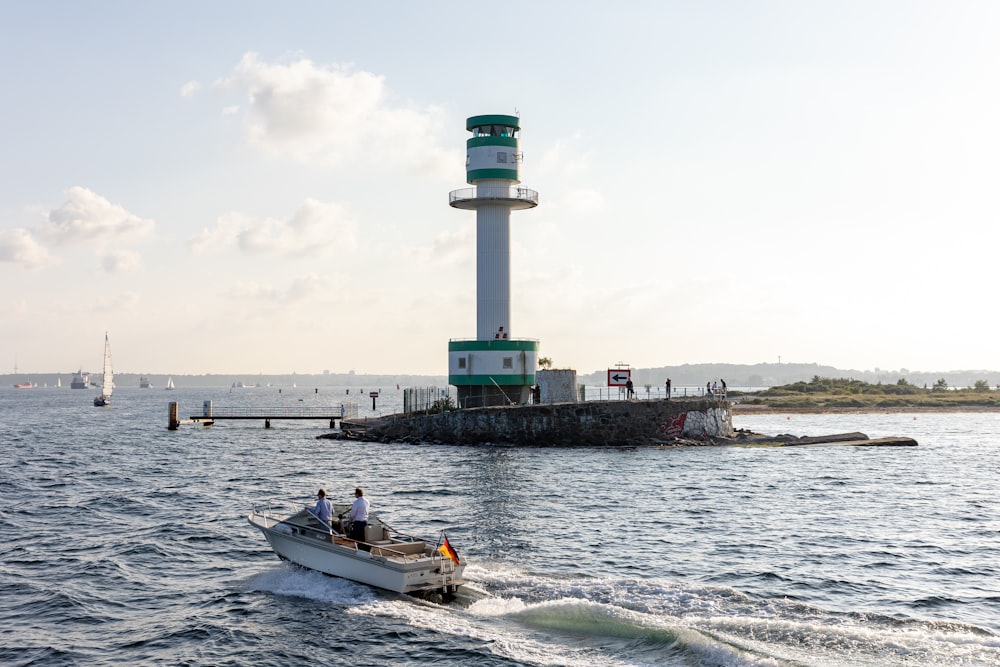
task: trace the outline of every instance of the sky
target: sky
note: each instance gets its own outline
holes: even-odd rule
[[[310,373],[447,374],[447,341],[476,336],[475,213],[448,207],[449,191],[465,188],[465,119],[482,113],[521,116],[522,185],[539,192],[539,207],[511,213],[511,334],[540,341],[539,355],[584,374],[622,363],[641,368],[703,363],[817,363],[847,369],[1000,369],[995,298],[1000,211],[1000,2],[858,1],[455,2],[24,2],[0,0],[0,313],[0,368],[39,373],[99,370],[107,331],[117,371],[180,374]]]

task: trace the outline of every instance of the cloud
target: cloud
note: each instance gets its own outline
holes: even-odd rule
[[[464,225],[456,232],[447,232],[437,235],[431,245],[408,248],[402,252],[406,260],[420,264],[440,266],[467,266],[475,262],[475,254],[476,242],[474,225]]]
[[[285,220],[270,218],[258,220],[237,212],[232,212],[219,217],[215,228],[204,230],[187,241],[190,248],[202,252],[213,246],[234,247],[245,253],[252,254],[271,253],[293,258],[326,255],[335,248],[350,252],[357,248],[357,224],[346,215],[339,204],[322,202],[308,197],[291,218]]]
[[[546,149],[536,164],[538,175],[559,174],[565,181],[572,182],[591,171],[591,158],[585,147],[587,145],[581,133],[577,132],[567,138],[560,139]]]
[[[181,87],[180,92],[182,97],[186,98],[194,96],[202,87],[201,83],[197,81],[188,81]]]
[[[110,274],[129,272],[136,271],[141,268],[142,264],[141,259],[138,253],[126,250],[111,251],[101,258],[101,270]]]
[[[102,295],[98,297],[93,305],[93,309],[101,313],[109,312],[120,315],[131,310],[135,307],[140,304],[141,299],[138,293],[131,291],[127,291],[114,295],[106,296]]]
[[[263,301],[281,304],[287,304],[296,302],[309,301],[328,295],[337,293],[339,288],[345,283],[343,276],[323,276],[315,274],[308,274],[292,279],[287,286],[280,288],[268,283],[246,282],[237,282],[226,293],[227,298],[252,301]]]
[[[141,218],[127,211],[119,205],[113,204],[103,197],[84,187],[74,186],[68,190],[66,202],[59,208],[50,212],[44,225],[44,233],[55,243],[99,242],[113,239],[139,238],[150,234],[155,224],[152,220]]]
[[[245,127],[248,142],[262,151],[275,155],[289,155],[300,161],[343,164],[365,161],[376,164],[388,159],[422,172],[444,170],[453,171],[454,164],[460,164],[461,154],[444,150],[439,143],[442,112],[436,108],[419,109],[394,100],[382,76],[343,65],[319,65],[303,57],[285,64],[261,62],[256,53],[246,53],[230,77],[216,83],[221,88],[245,91],[248,99]]]
[[[559,203],[559,207],[576,216],[587,216],[599,214],[606,210],[605,200],[603,194],[597,190],[585,188],[580,188],[567,191],[563,200]]]
[[[18,228],[11,230],[0,230],[0,262],[6,262],[20,265],[28,269],[37,269],[54,263],[46,248],[38,243],[27,230]]]

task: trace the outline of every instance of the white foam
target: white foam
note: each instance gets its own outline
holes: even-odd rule
[[[247,584],[248,590],[264,591],[280,595],[293,596],[322,601],[343,604],[359,604],[371,601],[377,595],[370,587],[344,579],[325,575],[321,573],[283,563],[253,577]]]
[[[535,633],[522,632],[505,623],[497,623],[495,616],[477,616],[457,607],[436,605],[408,599],[384,600],[352,608],[350,613],[378,616],[393,616],[414,627],[482,642],[487,649],[498,656],[520,664],[545,666],[566,665],[600,665],[610,667],[624,667],[632,663],[619,661],[595,648],[582,648],[568,647],[562,642],[551,642],[536,638]]]

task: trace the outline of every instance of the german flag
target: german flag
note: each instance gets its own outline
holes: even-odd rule
[[[440,553],[444,556],[450,559],[457,565],[461,565],[459,557],[457,553],[450,544],[446,536],[443,543],[439,548]]]

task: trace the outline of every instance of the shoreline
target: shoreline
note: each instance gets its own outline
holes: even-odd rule
[[[915,406],[829,407],[820,406],[800,407],[783,407],[763,405],[746,405],[739,403],[735,403],[730,406],[733,417],[760,414],[893,414],[919,413],[923,414],[934,413],[950,414],[955,413],[987,413],[1000,412],[1000,407],[986,406]]]

